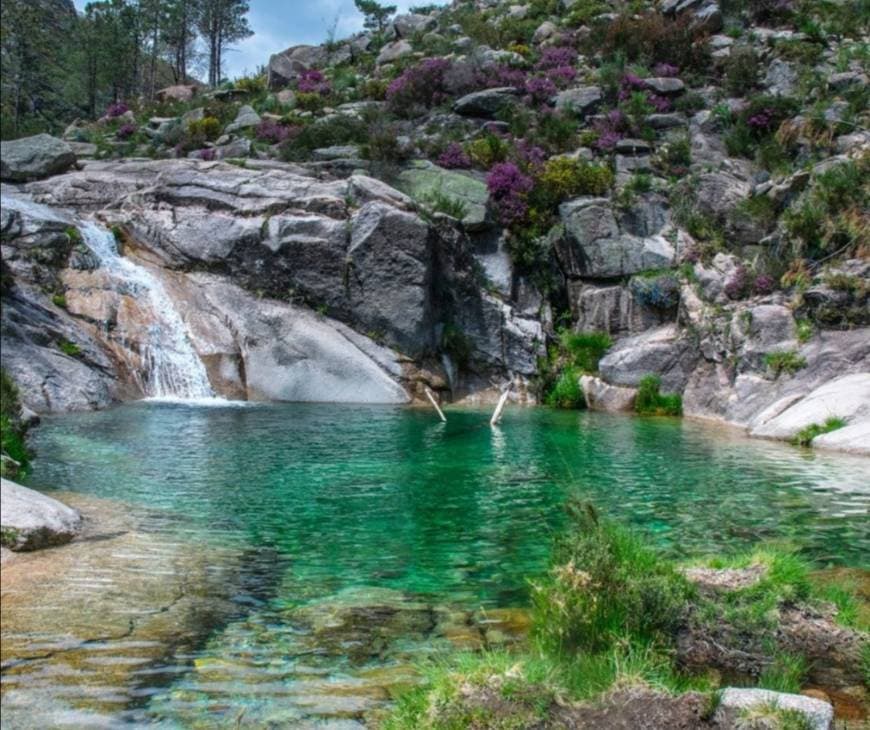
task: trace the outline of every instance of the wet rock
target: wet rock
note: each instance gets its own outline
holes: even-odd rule
[[[777,710],[797,712],[805,718],[809,730],[828,730],[833,727],[833,709],[830,703],[806,696],[753,688],[739,688],[729,687],[722,690],[714,719],[721,727],[744,727],[746,713],[753,710],[760,711],[762,715],[775,716]],[[776,717],[769,717],[771,722],[776,722]]]
[[[2,506],[0,522],[0,540],[3,546],[15,551],[30,551],[65,544],[78,535],[81,529],[82,519],[79,512],[52,498],[3,478],[0,482],[0,497],[2,497]]]
[[[629,412],[634,410],[634,403],[637,390],[632,388],[610,385],[597,376],[583,375],[580,379],[580,384],[583,389],[587,406],[590,410],[610,412]]]
[[[8,141],[0,141],[0,179],[12,182],[20,182],[44,178],[64,172],[76,164],[76,156],[67,142],[47,134],[39,134],[34,136]]]

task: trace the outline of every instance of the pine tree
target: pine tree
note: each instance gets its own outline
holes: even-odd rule
[[[395,5],[385,6],[380,5],[376,0],[354,0],[356,8],[365,16],[364,25],[365,29],[376,30],[379,34],[383,33],[390,18],[396,11],[397,7]]]

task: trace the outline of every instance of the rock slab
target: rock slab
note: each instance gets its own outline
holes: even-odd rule
[[[0,498],[2,502],[2,521],[0,521],[0,537],[4,546],[15,551],[30,551],[64,544],[70,541],[80,532],[82,519],[79,512],[50,497],[6,479],[0,479]]]
[[[780,711],[801,713],[806,719],[809,727],[815,730],[827,730],[833,726],[833,709],[830,704],[821,700],[800,695],[790,694],[755,688],[726,688],[722,693],[715,718],[719,727],[744,727],[741,723],[742,717],[745,713],[759,708],[776,708]]]

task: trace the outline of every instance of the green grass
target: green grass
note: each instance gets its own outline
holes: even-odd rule
[[[553,407],[568,409],[577,409],[585,407],[586,403],[584,392],[580,384],[581,370],[574,366],[566,366],[558,375],[552,387],[547,394],[545,400],[546,404]]]
[[[26,429],[21,425],[20,414],[21,409],[19,392],[11,376],[4,370],[0,370],[0,451],[12,459],[20,465],[21,470],[26,470],[32,457],[32,453],[25,443],[25,435]],[[3,476],[16,476],[11,472],[7,475],[4,468]]]
[[[432,213],[441,213],[457,220],[461,220],[465,218],[468,212],[468,207],[465,202],[452,197],[438,190],[425,197],[422,202]]]
[[[682,414],[682,403],[681,396],[677,394],[660,394],[661,379],[655,375],[647,375],[640,381],[635,402],[635,412],[644,415],[661,415],[678,416]]]
[[[760,675],[757,682],[758,687],[775,691],[789,693],[799,693],[802,687],[809,668],[806,658],[799,655],[779,653],[775,655],[773,661]]]
[[[812,730],[815,726],[809,718],[801,711],[779,707],[777,703],[773,702],[744,709],[740,712],[739,723],[736,727],[755,728],[765,728],[769,730]]]
[[[792,375],[801,369],[807,366],[807,362],[805,358],[792,350],[767,353],[764,357],[764,365],[772,371],[774,378],[778,378],[783,372]]]
[[[844,419],[837,417],[830,417],[822,424],[813,423],[800,430],[791,440],[793,444],[803,446],[810,446],[812,442],[817,436],[837,430],[847,425]]]
[[[81,348],[76,344],[72,342],[66,341],[61,341],[58,346],[61,351],[65,354],[71,357],[77,357],[81,355]]]
[[[586,406],[584,394],[579,382],[580,375],[597,372],[599,361],[612,344],[612,340],[608,333],[598,331],[576,332],[569,329],[561,329],[556,347],[551,347],[547,360],[542,362],[541,373],[543,384],[544,402],[551,406],[563,408],[581,408]]]

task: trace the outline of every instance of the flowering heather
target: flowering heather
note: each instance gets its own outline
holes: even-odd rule
[[[749,283],[749,273],[743,265],[737,267],[732,275],[726,283],[724,289],[725,294],[731,299],[740,299],[746,294]]]
[[[198,151],[198,155],[201,160],[206,161],[214,161],[216,158],[216,154],[217,152],[215,148],[203,148]]]
[[[127,139],[131,137],[135,134],[137,130],[137,125],[130,123],[126,123],[119,128],[116,133],[116,137],[119,139]]]
[[[608,129],[599,133],[599,136],[595,144],[598,149],[603,150],[612,150],[620,140],[624,137],[624,133],[612,129]]]
[[[675,77],[679,72],[679,67],[668,63],[658,63],[653,70],[655,75],[659,77]]]
[[[499,65],[491,69],[487,77],[483,81],[483,85],[490,87],[512,87],[521,91],[525,91],[528,77],[526,72],[522,70],[503,65]]]
[[[539,61],[535,66],[536,70],[547,70],[562,67],[573,67],[577,61],[578,55],[575,49],[568,47],[548,47],[545,48]]]
[[[532,101],[538,104],[546,103],[554,96],[557,91],[556,85],[550,80],[546,78],[536,77],[531,77],[526,84],[526,93],[530,96]]]
[[[775,289],[775,280],[770,275],[763,274],[756,277],[754,284],[754,290],[756,294],[763,295],[769,294]]]
[[[669,99],[663,96],[651,94],[647,96],[648,103],[652,106],[655,111],[659,113],[665,113],[671,111],[672,105]]]
[[[451,65],[449,60],[442,58],[430,58],[422,61],[414,66],[407,69],[389,84],[386,93],[386,98],[388,102],[395,110],[407,113],[409,109],[419,106],[431,107],[445,100],[447,96],[444,87],[444,81],[445,75]]]
[[[331,85],[322,72],[316,69],[306,69],[299,77],[297,84],[298,91],[305,93],[316,93],[322,95],[330,94],[331,89]]]
[[[774,110],[767,108],[749,117],[747,121],[747,124],[753,131],[762,132],[768,131],[771,127],[774,119]]]
[[[471,167],[471,160],[460,144],[456,143],[451,143],[439,156],[436,161],[439,166],[448,169],[467,169]]]
[[[106,111],[106,116],[110,118],[115,118],[119,117],[123,115],[129,111],[129,107],[125,103],[121,102],[116,102],[109,105]]]
[[[576,78],[576,70],[570,66],[560,66],[546,71],[546,78],[560,88],[565,88]]]
[[[595,146],[600,150],[612,150],[615,146],[617,142],[625,136],[627,121],[623,112],[617,109],[613,109],[606,114],[604,119],[597,122],[593,125],[599,136]]]
[[[532,143],[525,139],[518,139],[515,146],[518,158],[527,166],[533,168],[539,167],[544,164],[547,158],[547,152],[541,147]]]
[[[522,173],[515,163],[511,162],[494,164],[487,177],[487,187],[498,208],[500,221],[507,226],[520,222],[526,215],[528,211],[526,197],[534,185],[532,178]]]
[[[260,122],[255,129],[255,135],[258,140],[275,144],[282,142],[289,138],[291,134],[291,129],[286,125],[281,124],[273,120],[266,119]]]

